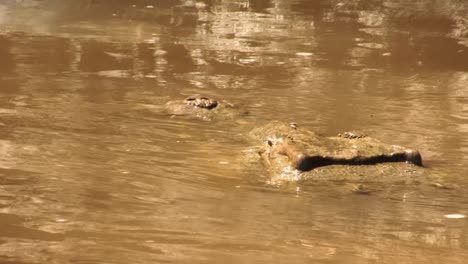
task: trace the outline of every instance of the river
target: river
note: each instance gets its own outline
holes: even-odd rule
[[[409,263],[466,263],[468,253],[468,192],[468,4],[463,0],[433,1],[374,0],[370,1],[298,0],[82,0],[2,0],[0,6],[0,262],[7,264],[55,263]],[[446,180],[453,188],[428,188],[413,185],[403,196],[361,195],[336,191],[335,184],[324,182],[271,183],[262,169],[246,170],[242,165],[242,156],[250,147],[243,138],[241,122],[221,122],[169,116],[161,110],[166,101],[186,98],[193,93],[231,101],[250,112],[246,123],[257,124],[270,120],[293,122],[324,135],[335,135],[343,131],[357,130],[389,143],[412,147],[421,151],[426,169],[447,172]]]

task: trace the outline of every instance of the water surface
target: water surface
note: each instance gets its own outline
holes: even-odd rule
[[[203,1],[130,1],[6,0],[0,6],[0,263],[264,263],[464,263],[468,256],[468,220],[444,218],[448,214],[468,214],[466,187],[468,170],[468,7],[464,1],[418,1],[411,3],[395,0],[355,1],[309,0]],[[358,130],[387,142],[419,149],[429,170],[445,171],[451,190],[413,186],[395,195],[358,195],[339,191],[347,183],[305,182],[271,184],[262,169],[248,171],[242,167],[242,156],[250,147],[243,138],[247,127],[274,119],[294,122],[324,135],[332,135],[349,130]],[[251,116],[242,122],[210,122],[196,119],[171,117],[160,111],[165,102],[192,94],[202,94],[231,101],[248,110]]]

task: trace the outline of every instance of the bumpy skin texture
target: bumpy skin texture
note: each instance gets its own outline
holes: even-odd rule
[[[170,101],[166,103],[165,110],[168,114],[175,116],[190,116],[198,118],[205,120],[212,120],[216,119],[221,120],[228,120],[236,118],[247,114],[247,112],[239,110],[235,105],[226,101],[217,101],[208,97],[198,95],[190,96],[183,100],[178,100]]]
[[[218,103],[217,101],[207,97],[201,96],[190,96],[184,100],[184,103],[189,106],[193,106],[195,108],[202,108],[207,109],[209,110],[214,108],[217,107]]]

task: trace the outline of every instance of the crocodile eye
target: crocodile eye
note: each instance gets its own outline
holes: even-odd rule
[[[273,146],[273,141],[271,139],[267,139],[267,142],[270,147]]]

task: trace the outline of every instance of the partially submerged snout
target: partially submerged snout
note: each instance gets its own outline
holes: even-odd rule
[[[374,139],[361,137],[363,138],[353,137],[349,139],[343,139],[320,137],[314,134],[307,134],[309,142],[304,142],[304,137],[300,143],[294,141],[293,136],[289,136],[269,137],[267,141],[269,159],[272,160],[278,157],[277,155],[286,156],[289,161],[289,165],[300,171],[309,171],[315,168],[332,165],[373,165],[381,163],[394,162],[407,162],[418,166],[422,166],[422,158],[420,152],[416,150],[407,149],[397,146],[384,144]],[[272,164],[269,160],[267,164]],[[361,142],[356,141],[361,139]]]

